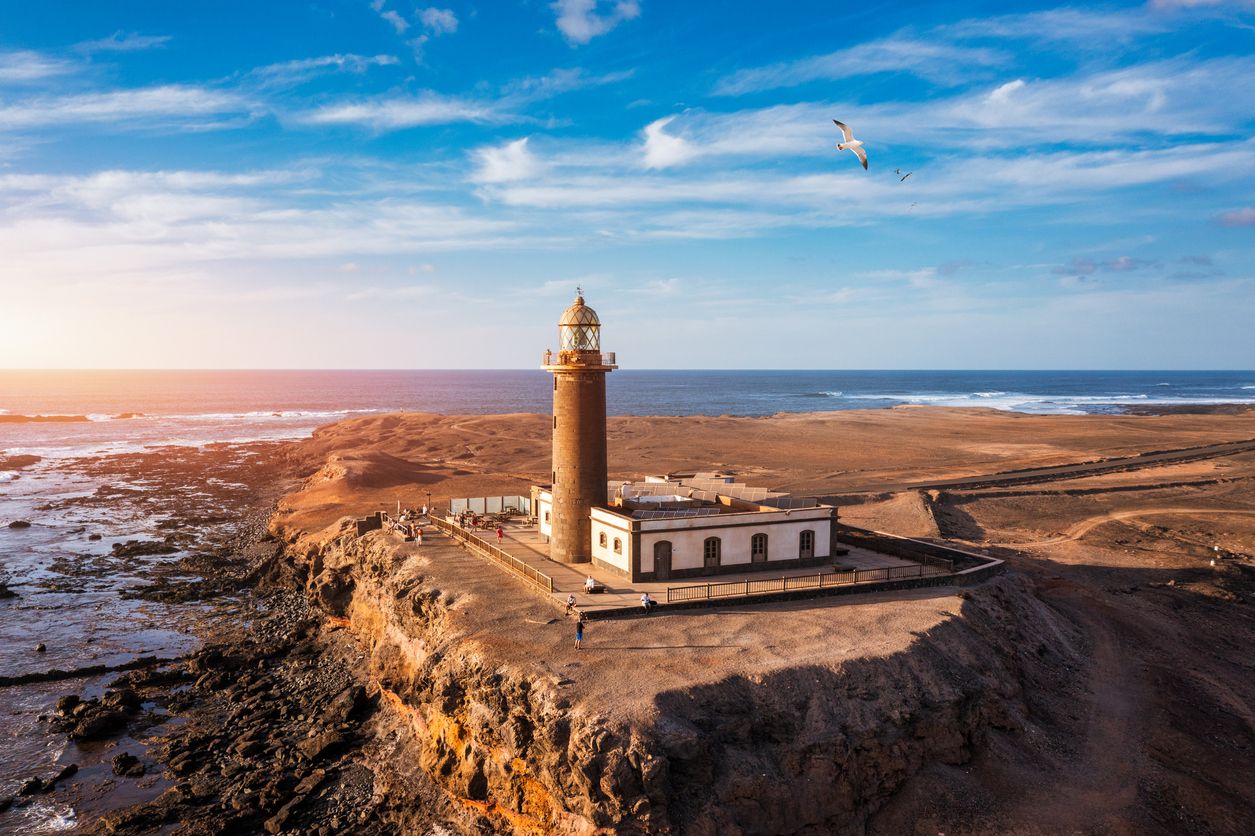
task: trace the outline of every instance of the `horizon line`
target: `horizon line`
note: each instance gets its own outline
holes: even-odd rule
[[[1035,372],[1072,373],[1076,372],[1167,373],[1255,373],[1253,368],[1150,368],[1078,367],[1069,368],[1029,367],[980,368],[924,367],[837,368],[727,367],[642,367],[615,370],[621,372],[821,372],[842,373],[871,372],[945,372],[990,373]],[[174,372],[379,372],[545,372],[543,368],[535,367],[71,367],[0,367],[0,373],[61,373]]]

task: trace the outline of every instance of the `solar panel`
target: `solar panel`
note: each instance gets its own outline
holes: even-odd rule
[[[640,520],[654,520],[677,519],[711,516],[720,514],[717,509],[686,509],[682,510],[637,510],[632,513],[632,518]]]

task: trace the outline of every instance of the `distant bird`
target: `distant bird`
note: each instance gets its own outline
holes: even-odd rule
[[[849,150],[853,152],[860,161],[864,169],[868,170],[868,160],[867,155],[863,147],[863,142],[854,138],[852,131],[847,125],[833,118],[834,124],[841,130],[845,138],[845,142],[836,144],[837,150]]]
[[[902,173],[900,168],[895,168],[895,174],[900,175],[900,182],[903,182],[913,174],[913,172]]]

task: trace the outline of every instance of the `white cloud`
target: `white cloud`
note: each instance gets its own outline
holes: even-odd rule
[[[819,80],[835,80],[888,72],[907,72],[937,84],[956,85],[971,81],[975,74],[1012,63],[1016,54],[1023,52],[1023,41],[1054,43],[1064,42],[1091,50],[1108,50],[1147,35],[1168,31],[1164,22],[1139,10],[1114,11],[1080,10],[1065,7],[1026,13],[976,18],[936,26],[921,32],[909,28],[883,39],[863,43],[820,55],[758,67],[743,69],[721,79],[714,88],[717,94],[734,95],[793,86]],[[995,41],[993,45],[973,45],[967,41]],[[1003,46],[1000,41],[1017,42]]]
[[[957,39],[983,38],[1081,43],[1109,46],[1114,42],[1125,42],[1144,35],[1167,31],[1164,21],[1157,20],[1138,9],[1118,11],[1080,10],[1069,6],[1024,13],[966,19],[952,24],[943,24],[930,30],[934,36]]]
[[[452,9],[443,9],[435,7],[428,7],[418,11],[418,17],[423,26],[434,35],[438,35],[457,32],[459,21]]]
[[[638,17],[640,13],[640,6],[638,0],[620,0],[604,3],[611,8],[604,13],[600,11],[602,0],[556,0],[550,5],[556,14],[556,26],[571,44],[585,44],[593,39],[610,31],[620,23]]]
[[[499,146],[494,146],[478,149],[472,154],[478,166],[471,179],[483,183],[496,183],[513,182],[535,178],[544,168],[528,148],[528,138],[525,137]]]
[[[279,85],[298,84],[315,77],[326,71],[344,71],[361,74],[373,66],[387,66],[399,63],[395,56],[387,55],[365,56],[354,54],[337,54],[277,63],[256,68],[248,74],[260,79],[263,83]]]
[[[887,72],[908,72],[935,82],[956,83],[968,77],[972,68],[986,68],[1005,63],[1006,55],[999,51],[987,48],[968,47],[916,38],[897,36],[854,46],[823,55],[760,67],[741,70],[720,80],[714,92],[726,96],[799,85],[816,80],[834,80]]]
[[[1243,207],[1243,208],[1225,212],[1218,216],[1218,220],[1222,225],[1234,227],[1255,227],[1255,207]]]
[[[171,36],[148,36],[133,32],[127,33],[119,30],[111,36],[101,39],[82,42],[76,45],[75,49],[81,52],[90,54],[100,52],[124,52],[144,50],[163,46],[171,40]]]
[[[78,70],[78,66],[70,62],[29,50],[0,52],[0,83],[28,83],[73,73]]]
[[[644,162],[647,167],[653,169],[667,168],[689,161],[699,153],[698,149],[679,136],[668,134],[665,129],[677,117],[666,117],[648,124],[644,130]]]
[[[506,85],[504,92],[511,99],[523,102],[543,99],[580,89],[617,83],[632,77],[635,70],[616,71],[599,75],[590,75],[581,68],[557,68],[543,76],[522,78]]]
[[[393,10],[388,10],[384,11],[380,11],[380,17],[393,26],[397,34],[402,34],[408,30],[410,24],[400,14]]]
[[[204,118],[228,116],[251,117],[256,107],[253,101],[238,93],[190,85],[164,85],[151,87],[60,96],[45,96],[13,101],[0,107],[0,131],[27,129],[67,124],[80,125],[87,123],[102,124],[119,131],[139,131],[176,124],[188,127],[205,127]]]
[[[432,91],[416,97],[375,99],[361,102],[350,102],[326,106],[299,116],[297,121],[318,125],[351,124],[381,130],[388,130],[427,125],[467,122],[488,122],[507,121],[509,117],[494,103],[442,96]]]

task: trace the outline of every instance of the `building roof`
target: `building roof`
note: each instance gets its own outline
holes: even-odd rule
[[[595,310],[587,306],[582,295],[577,295],[575,301],[563,313],[559,321],[559,326],[600,326],[600,321]]]

